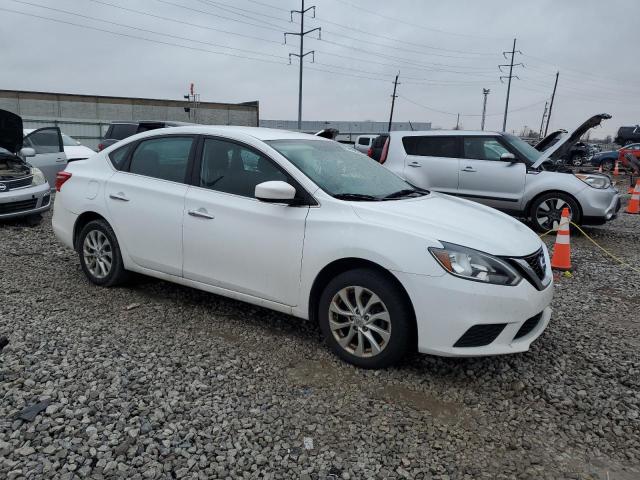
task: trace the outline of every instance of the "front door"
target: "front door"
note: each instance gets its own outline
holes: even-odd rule
[[[525,183],[526,173],[526,167],[524,163],[503,161],[500,159],[502,154],[511,152],[501,143],[497,137],[484,136],[463,138],[463,153],[464,159],[460,159],[459,195],[498,209],[516,211],[520,210]]]
[[[453,194],[457,193],[459,177],[459,138],[455,136],[442,136],[426,135],[424,136],[407,136],[402,139],[405,152],[404,177],[408,182],[420,188]]]
[[[65,169],[67,162],[67,158],[64,152],[64,148],[61,133],[58,127],[46,127],[35,130],[24,137],[23,143],[23,147],[32,148],[35,150],[36,156],[25,159],[28,163],[42,171],[52,189],[55,187],[56,176],[58,172]]]
[[[185,136],[169,135],[165,137],[156,137],[141,141],[135,147],[123,170],[115,173],[108,181],[106,187],[106,203],[121,247],[138,266],[160,272],[178,276],[182,276],[182,224],[185,198],[188,188],[185,182],[187,175],[187,168],[194,142],[193,137]]]
[[[184,244],[184,276],[189,279],[290,306],[297,305],[305,225],[309,207],[298,207],[266,203],[257,200],[254,195],[256,184],[276,180],[291,182],[287,175],[271,160],[249,146],[222,138],[205,138],[202,147],[201,161],[196,163],[197,180],[186,195],[183,232]]]

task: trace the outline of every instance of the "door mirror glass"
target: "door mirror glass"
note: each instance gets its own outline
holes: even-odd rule
[[[506,153],[502,153],[500,157],[500,160],[505,162],[509,162],[513,163],[517,161],[515,155],[512,153],[508,152]]]
[[[283,181],[266,181],[255,186],[255,198],[264,202],[277,203],[290,203],[295,199],[296,193],[296,189],[289,184]]]
[[[27,147],[20,149],[20,155],[24,158],[33,157],[37,154],[36,153],[34,148]]]

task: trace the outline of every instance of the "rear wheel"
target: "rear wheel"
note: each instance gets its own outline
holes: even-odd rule
[[[539,232],[546,232],[559,227],[562,211],[565,207],[569,209],[570,217],[570,221],[580,224],[580,211],[576,202],[573,198],[566,194],[553,192],[541,196],[534,201],[531,207],[530,216],[534,229]]]
[[[108,287],[117,285],[124,282],[128,278],[128,273],[124,268],[119,246],[114,232],[108,223],[103,220],[93,220],[83,227],[78,238],[77,247],[82,269],[90,281],[98,285]]]
[[[414,348],[414,318],[404,294],[396,284],[375,270],[365,269],[357,269],[342,273],[329,282],[320,298],[318,316],[321,328],[327,342],[334,352],[345,361],[363,368],[383,368],[395,363]]]
[[[572,166],[574,166],[578,167],[583,165],[585,161],[585,157],[582,155],[578,154],[571,156],[571,162]]]

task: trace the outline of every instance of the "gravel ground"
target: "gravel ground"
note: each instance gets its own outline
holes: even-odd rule
[[[11,340],[0,356],[0,478],[122,478],[133,479],[284,478],[305,479],[425,478],[640,479],[640,296],[640,276],[611,262],[583,238],[572,237],[575,271],[572,278],[558,278],[552,323],[527,354],[483,359],[445,359],[416,355],[394,369],[364,372],[339,361],[324,347],[318,327],[291,317],[146,277],[124,288],[104,289],[90,285],[81,272],[76,255],[56,242],[47,216],[41,226],[32,228],[18,222],[0,224],[0,332]],[[605,227],[587,229],[596,240],[629,262],[640,266],[640,216],[623,215]],[[29,421],[18,418],[24,409],[44,400],[46,408]]]

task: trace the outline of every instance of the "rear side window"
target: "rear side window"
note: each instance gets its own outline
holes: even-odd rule
[[[184,183],[191,149],[193,144],[193,138],[189,137],[162,137],[142,141],[137,146],[131,157],[129,172],[150,177],[176,182]]]
[[[24,139],[23,144],[24,146],[33,148],[37,154],[57,153],[63,151],[63,146],[61,145],[60,138],[57,128],[43,128],[45,129],[38,130],[30,134]]]
[[[403,145],[405,150],[408,155],[420,156],[443,157],[447,157],[456,158],[460,157],[458,137],[448,136],[439,137],[435,136],[409,136],[402,139]]]
[[[112,124],[111,129],[110,127],[111,132],[109,138],[120,140],[127,138],[133,135],[137,132],[137,124]]]
[[[118,170],[123,170],[128,156],[128,154],[131,148],[131,144],[129,144],[119,148],[108,154],[108,158],[109,158],[113,166]]]
[[[359,146],[360,145],[363,145],[368,146],[369,144],[370,139],[368,138],[361,137],[358,141]]]

